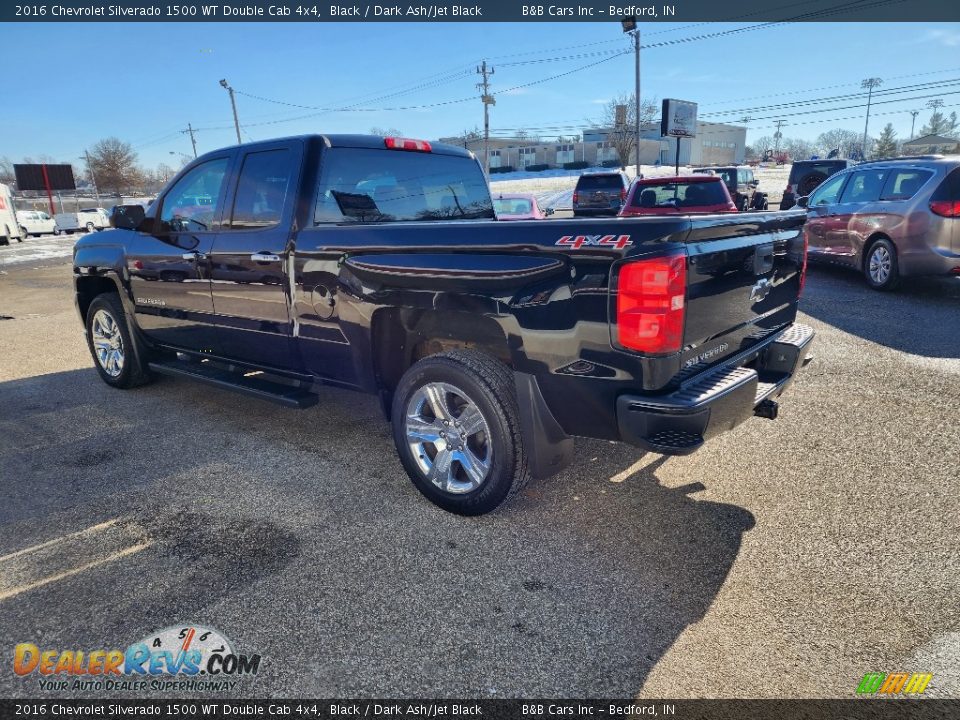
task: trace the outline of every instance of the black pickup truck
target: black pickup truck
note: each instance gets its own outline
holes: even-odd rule
[[[180,171],[148,209],[129,205],[113,215],[114,229],[78,240],[73,251],[76,301],[96,367],[104,382],[119,389],[141,385],[157,373],[190,378],[302,409],[317,402],[311,387],[324,383],[380,395],[402,464],[421,493],[443,508],[461,514],[485,514],[516,493],[529,477],[548,477],[572,461],[573,435],[623,441],[650,452],[677,455],[693,452],[708,438],[754,416],[776,418],[778,398],[806,359],[813,330],[794,322],[806,266],[802,213],[496,222],[487,181],[474,155],[460,148],[407,139],[349,135],[312,135],[236,146],[205,154]]]

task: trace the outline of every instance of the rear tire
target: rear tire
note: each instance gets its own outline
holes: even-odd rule
[[[900,280],[896,248],[891,241],[885,238],[880,238],[869,245],[865,254],[863,264],[863,272],[868,285],[873,289],[881,291],[888,291],[896,288]]]
[[[491,512],[519,492],[529,478],[520,427],[519,411],[513,374],[505,364],[484,353],[476,351],[455,350],[431,356],[416,363],[402,377],[394,395],[392,414],[394,440],[402,465],[419,491],[433,503],[452,513],[473,516]]]
[[[128,389],[147,383],[152,379],[146,367],[140,362],[133,343],[123,307],[118,295],[111,293],[98,295],[91,303],[86,314],[87,343],[97,370],[104,382],[115,388]]]
[[[18,238],[18,242],[21,242],[25,239],[29,237],[29,234],[25,227],[21,227],[20,230],[20,237]]]

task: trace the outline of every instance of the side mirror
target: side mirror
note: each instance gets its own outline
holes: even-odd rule
[[[802,196],[796,199],[796,203],[797,207],[808,208],[809,196]]]
[[[555,213],[555,209],[553,207],[549,207],[544,210],[544,215],[546,216],[550,216],[554,214]]]
[[[113,207],[110,217],[110,225],[115,228],[134,230],[138,229],[143,222],[145,217],[145,209],[140,205],[121,205]]]

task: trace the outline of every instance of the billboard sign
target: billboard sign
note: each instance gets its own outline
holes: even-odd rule
[[[696,136],[697,116],[697,103],[674,99],[664,99],[662,104],[661,127],[661,135],[664,136],[692,138]]]
[[[18,191],[76,190],[72,166],[68,164],[15,164],[14,169]]]

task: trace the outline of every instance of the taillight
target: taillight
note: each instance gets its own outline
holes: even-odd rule
[[[960,217],[960,200],[937,200],[930,202],[929,207],[932,212],[943,217],[956,218]]]
[[[617,287],[616,335],[618,343],[623,347],[641,352],[655,354],[678,352],[681,348],[685,313],[686,269],[686,255],[682,253],[673,255],[628,262],[620,268]]]
[[[798,294],[798,298],[801,296],[804,288],[807,271],[808,240],[805,228],[802,233],[803,241],[803,253],[800,276]]]
[[[576,191],[574,191],[572,197],[572,201],[573,203],[577,203],[578,201],[578,192]]]
[[[386,148],[390,149],[414,151],[425,152],[432,152],[431,144],[428,141],[405,138],[393,137],[385,137],[384,141]]]
[[[794,194],[795,192],[794,186],[788,183],[785,190],[785,194]]]

